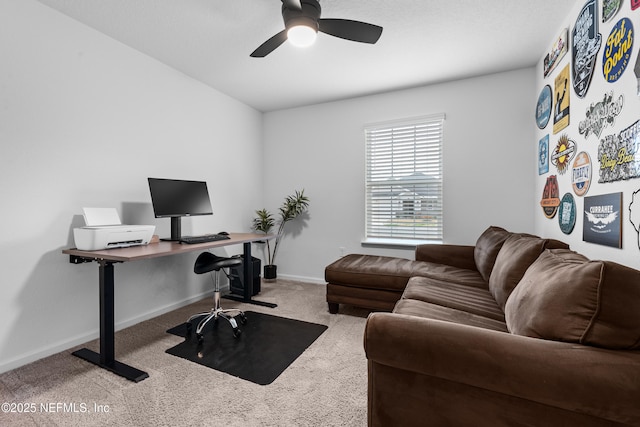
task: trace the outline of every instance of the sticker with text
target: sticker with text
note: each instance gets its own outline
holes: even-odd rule
[[[596,0],[589,0],[583,7],[577,18],[572,34],[573,80],[573,86],[576,93],[579,98],[583,98],[587,93],[593,74],[598,52],[602,43],[602,38],[598,28],[598,12]]]
[[[630,19],[626,18],[622,18],[616,23],[607,39],[603,55],[603,72],[605,80],[610,83],[616,82],[624,72],[631,61],[631,55],[633,47],[634,35],[633,25]]]

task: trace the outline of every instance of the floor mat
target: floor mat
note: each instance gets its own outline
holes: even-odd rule
[[[242,332],[239,338],[234,338],[232,328],[226,320],[210,321],[203,331],[204,343],[199,346],[195,331],[199,318],[192,321],[192,331],[187,337],[187,323],[182,324],[168,330],[168,333],[185,337],[185,341],[167,350],[168,353],[261,385],[270,384],[326,330],[328,326],[254,312],[246,311],[247,323],[239,326]]]

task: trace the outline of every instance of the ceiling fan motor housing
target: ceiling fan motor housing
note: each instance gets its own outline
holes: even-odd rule
[[[301,0],[302,10],[287,7],[285,3],[283,3],[282,10],[282,14],[286,30],[297,25],[305,25],[317,31],[318,31],[319,27],[318,21],[321,14],[321,7],[317,0]]]

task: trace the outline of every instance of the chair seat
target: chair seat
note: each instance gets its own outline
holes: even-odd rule
[[[242,258],[232,258],[220,257],[208,252],[203,252],[197,258],[194,265],[194,272],[197,274],[201,274],[213,271],[217,271],[223,268],[238,266],[243,263]]]

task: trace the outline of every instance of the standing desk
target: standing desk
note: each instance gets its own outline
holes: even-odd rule
[[[86,251],[74,249],[66,249],[61,252],[70,256],[70,262],[76,264],[95,261],[99,264],[100,346],[100,353],[85,348],[75,351],[74,355],[135,382],[139,382],[149,376],[143,371],[115,360],[115,330],[114,307],[114,264],[162,257],[210,249],[239,244],[243,244],[244,264],[243,262],[244,288],[243,296],[236,300],[248,303],[271,307],[277,307],[274,304],[253,300],[253,262],[251,262],[251,243],[271,239],[275,237],[271,235],[248,233],[230,233],[229,239],[197,244],[185,244],[162,241],[141,246],[93,251]]]

